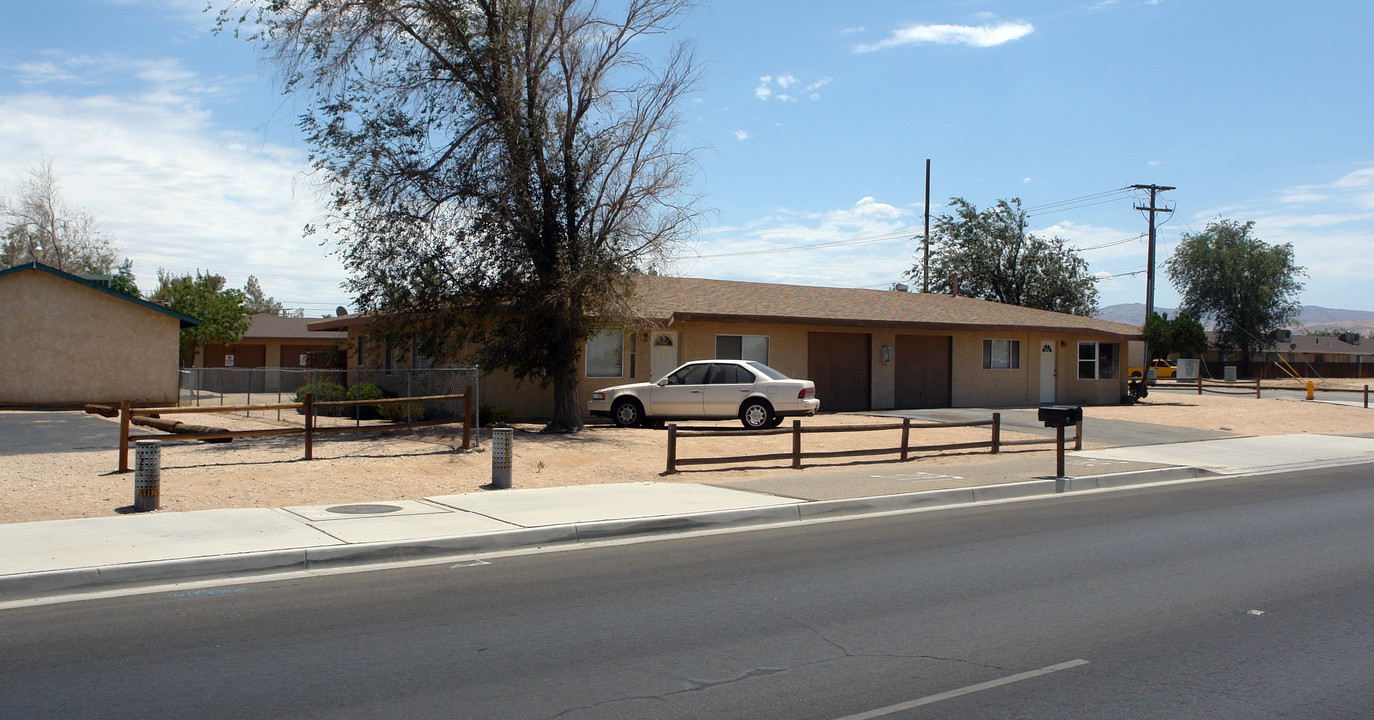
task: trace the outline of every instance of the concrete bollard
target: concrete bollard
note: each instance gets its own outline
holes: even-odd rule
[[[507,427],[503,428],[492,428],[492,487],[499,489],[509,489],[512,484],[511,472],[513,461],[513,428]]]
[[[136,440],[135,457],[135,490],[134,511],[141,512],[157,510],[160,506],[160,440]]]

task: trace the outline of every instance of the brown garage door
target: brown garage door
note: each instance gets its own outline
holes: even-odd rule
[[[266,357],[266,345],[237,345],[227,348],[215,345],[207,345],[204,349],[204,367],[227,367],[226,356],[233,355],[234,359],[233,367],[244,368],[264,367]]]
[[[870,357],[871,339],[870,334],[809,332],[808,337],[808,379],[814,382],[822,411],[853,411],[870,409],[871,375]]]
[[[896,407],[902,409],[941,408],[949,407],[951,403],[952,336],[927,336],[897,335],[896,340],[894,364],[896,384]]]

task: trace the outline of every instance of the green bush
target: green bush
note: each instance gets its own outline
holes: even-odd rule
[[[295,402],[304,402],[305,396],[313,393],[315,402],[323,402],[338,401],[346,399],[349,390],[342,385],[334,382],[323,381],[302,386],[295,391]],[[316,414],[331,415],[340,415],[343,408],[320,408]],[[297,414],[303,414],[304,410],[298,407]]]
[[[367,383],[360,383],[348,388],[345,400],[354,401],[363,401],[384,399],[385,394],[381,388],[373,384]],[[341,411],[339,414],[346,417],[352,417],[356,416],[362,419],[375,419],[380,417],[378,405],[362,405],[355,407],[349,407],[337,408]]]
[[[415,422],[424,421],[426,414],[426,406],[422,403],[416,402],[412,403],[401,403],[380,405],[376,406],[376,410],[383,419],[393,422]]]
[[[491,426],[495,424],[507,424],[511,421],[513,414],[509,408],[504,407],[487,403],[480,403],[478,407],[478,414],[480,417],[480,422],[482,426]]]
[[[331,382],[318,382],[298,388],[295,395],[296,402],[304,402],[305,394],[314,394],[315,403],[351,400],[376,400],[385,397],[382,389],[370,383],[362,383],[349,387]],[[323,407],[316,410],[317,415],[337,417],[359,417],[363,419],[375,419],[379,416],[377,406],[363,405],[356,407]],[[303,409],[298,409],[298,413],[303,413]]]

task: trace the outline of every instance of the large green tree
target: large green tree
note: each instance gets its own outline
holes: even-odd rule
[[[699,78],[690,49],[662,40],[692,3],[687,0],[630,0],[605,6],[590,0],[275,0],[260,4],[234,3],[219,16],[260,43],[282,73],[286,91],[312,103],[301,124],[314,148],[312,161],[332,191],[332,213],[323,225],[336,234],[360,307],[378,318],[374,332],[414,332],[426,354],[506,369],[554,387],[549,432],[582,429],[577,367],[583,341],[605,327],[617,327],[632,291],[631,272],[652,268],[694,228],[696,198],[685,192],[695,167],[691,151],[677,147],[678,105]],[[645,53],[661,48],[663,62],[652,63]]]
[[[1176,353],[1183,355],[1199,355],[1208,349],[1209,343],[1204,327],[1188,313],[1180,313],[1171,320],[1167,314],[1151,313],[1144,326],[1142,336],[1148,347],[1150,360],[1167,359],[1169,355]]]
[[[181,329],[180,350],[184,365],[193,364],[196,353],[207,344],[231,345],[241,339],[251,325],[251,314],[245,306],[244,292],[226,286],[225,278],[207,272],[203,274],[198,270],[195,275],[174,275],[159,268],[158,274],[159,284],[149,300],[202,321],[202,325]]]
[[[1096,314],[1098,293],[1086,262],[1058,236],[1046,239],[1025,232],[1026,216],[1019,199],[1000,200],[991,208],[981,211],[962,198],[951,198],[952,213],[941,214],[935,221],[930,238],[929,286],[932,292],[951,293],[957,273],[958,294],[1002,303],[1087,316]],[[924,277],[924,263],[919,261],[908,273],[915,283],[922,284]]]
[[[1300,279],[1306,276],[1305,269],[1295,264],[1292,244],[1268,245],[1253,235],[1254,223],[1222,219],[1208,224],[1202,232],[1184,234],[1165,266],[1171,282],[1181,297],[1181,311],[1204,320],[1210,320],[1215,330],[1215,345],[1223,352],[1240,352],[1244,373],[1248,376],[1251,356],[1272,346],[1278,331],[1294,323],[1301,312],[1299,296],[1304,286]]]

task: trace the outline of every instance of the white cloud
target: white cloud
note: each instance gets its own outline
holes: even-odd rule
[[[87,95],[38,91],[0,96],[0,113],[5,129],[0,135],[0,190],[7,191],[24,178],[30,166],[50,159],[66,201],[91,212],[132,261],[142,287],[151,289],[159,266],[178,272],[207,269],[225,276],[232,285],[242,286],[249,274],[258,275],[268,293],[282,300],[333,306],[348,300],[337,286],[345,275],[338,261],[315,239],[302,238],[302,227],[320,214],[310,186],[303,178],[308,166],[302,150],[265,143],[260,136],[222,129],[199,98],[222,90],[173,61],[109,62],[100,72],[119,76],[120,83],[101,84],[105,92]]]
[[[759,85],[755,88],[754,93],[757,98],[764,101],[775,100],[781,102],[796,102],[799,98],[798,94],[791,92],[782,92],[792,88],[804,88],[807,98],[813,102],[821,99],[818,90],[833,80],[828,76],[810,83],[804,84],[802,80],[791,74],[760,76]]]
[[[755,255],[716,257],[684,256],[676,269],[689,276],[759,281],[854,287],[884,286],[900,280],[913,265],[914,236],[919,234],[917,211],[865,197],[846,208],[818,211],[781,209],[771,216],[757,219],[740,227],[718,228],[704,234],[695,249],[699,256],[711,256],[745,251]],[[775,252],[785,248],[836,243],[831,247]]]
[[[742,129],[738,129],[734,131],[735,139],[742,141],[749,139],[751,137],[750,133],[746,130]]]
[[[914,25],[894,31],[888,38],[876,43],[856,45],[853,52],[870,52],[898,46],[916,44],[955,44],[976,47],[993,47],[1022,38],[1033,32],[1034,27],[1028,22],[1008,22],[994,25],[969,26],[938,24]]]

